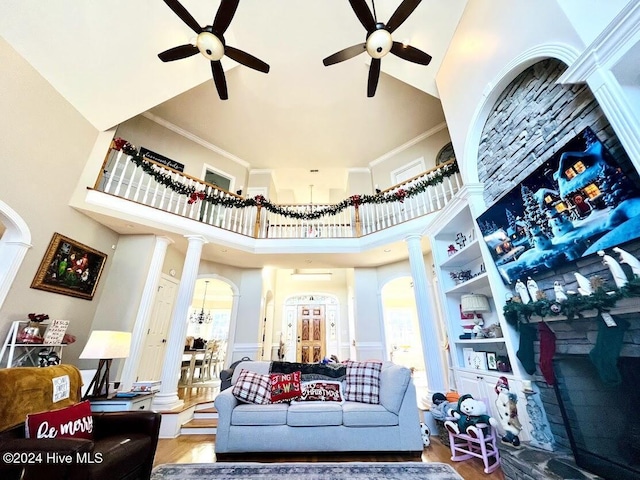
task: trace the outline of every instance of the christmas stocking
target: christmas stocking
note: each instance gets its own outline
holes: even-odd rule
[[[540,322],[538,325],[538,330],[540,337],[540,359],[539,366],[547,384],[550,385],[555,385],[555,377],[552,360],[556,349],[556,338],[555,334],[546,323]]]
[[[527,324],[521,324],[519,329],[520,335],[519,348],[516,354],[525,371],[530,374],[534,374],[536,370],[533,345],[536,338],[536,331],[533,325]]]
[[[617,385],[621,383],[621,377],[617,367],[617,360],[619,356],[623,341],[624,334],[630,325],[629,322],[623,319],[616,319],[617,326],[613,327],[608,327],[600,316],[598,316],[598,336],[594,347],[589,354],[590,359],[595,366],[603,383],[610,385]]]

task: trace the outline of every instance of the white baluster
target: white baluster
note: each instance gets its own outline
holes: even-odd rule
[[[111,193],[111,188],[117,169],[120,165],[122,159],[123,153],[122,151],[118,151],[114,162],[112,168],[109,172],[109,177],[103,192]]]

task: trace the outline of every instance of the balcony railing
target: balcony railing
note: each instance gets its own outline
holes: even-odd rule
[[[279,205],[273,204],[263,197],[244,198],[156,162],[142,157],[134,150],[125,148],[118,150],[112,146],[105,158],[102,170],[94,186],[95,190],[170,213],[185,217],[236,233],[257,238],[295,239],[304,238],[353,238],[367,235],[434,212],[444,207],[463,185],[455,161],[450,161],[379,193],[375,195],[352,196],[337,204]]]

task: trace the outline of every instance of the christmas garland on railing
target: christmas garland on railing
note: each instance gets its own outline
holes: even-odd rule
[[[447,178],[460,171],[456,162],[445,166],[427,175],[425,179],[419,181],[407,188],[381,194],[369,195],[353,195],[339,203],[305,212],[301,212],[288,207],[282,207],[272,203],[262,195],[258,195],[252,198],[243,198],[231,196],[224,196],[210,195],[203,191],[199,191],[193,186],[187,186],[173,179],[171,175],[163,171],[154,163],[144,158],[133,145],[120,137],[113,140],[113,148],[130,156],[133,163],[160,184],[179,194],[189,196],[188,203],[192,204],[198,201],[235,208],[258,206],[266,209],[271,213],[294,219],[312,220],[327,216],[336,215],[351,206],[357,208],[361,205],[368,204],[382,204],[396,202],[404,202],[405,198],[410,198],[423,192],[429,187],[442,183]]]
[[[577,294],[568,295],[566,300],[562,302],[553,301],[545,298],[525,304],[521,302],[513,300],[504,305],[503,312],[508,323],[518,328],[521,323],[529,323],[532,316],[544,317],[565,315],[568,321],[583,317],[582,312],[589,310],[597,310],[598,314],[611,310],[621,298],[640,297],[640,277],[634,276],[626,285],[620,288],[611,288],[599,287],[591,294],[586,296]]]

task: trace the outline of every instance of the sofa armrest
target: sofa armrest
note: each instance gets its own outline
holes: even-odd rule
[[[228,388],[217,395],[214,402],[215,407],[218,412],[218,425],[216,431],[216,436],[215,449],[216,453],[224,453],[228,451],[228,439],[233,409],[240,403],[232,393],[232,388]]]
[[[99,439],[125,433],[138,433],[147,435],[158,440],[161,418],[161,414],[156,412],[148,411],[124,411],[122,412],[98,412],[93,414],[94,430],[94,438]]]

